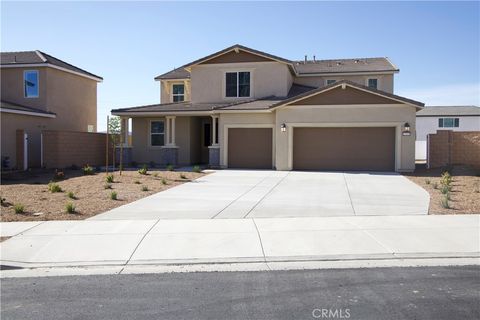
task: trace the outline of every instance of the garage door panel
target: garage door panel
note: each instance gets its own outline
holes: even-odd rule
[[[235,168],[262,169],[272,169],[272,154],[273,150],[272,141],[273,133],[271,128],[228,128],[228,168]]]
[[[359,170],[390,171],[394,171],[395,155],[395,128],[391,127],[363,127],[359,128],[294,128],[293,151],[293,168],[299,170]]]

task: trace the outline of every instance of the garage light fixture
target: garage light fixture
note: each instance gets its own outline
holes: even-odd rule
[[[402,135],[406,136],[410,136],[411,134],[410,130],[410,126],[408,122],[404,124],[404,129],[402,133]]]
[[[286,124],[284,123],[282,125],[281,123],[280,129],[281,127],[281,132],[286,132]]]

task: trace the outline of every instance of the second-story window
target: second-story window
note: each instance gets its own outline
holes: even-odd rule
[[[250,97],[250,72],[227,72],[225,78],[225,97]]]
[[[369,88],[378,89],[378,79],[374,78],[369,78],[368,81],[368,86]]]
[[[37,70],[32,70],[28,71],[24,71],[24,97],[27,98],[37,98],[39,95],[39,75]]]
[[[441,128],[450,128],[459,127],[459,118],[442,118],[438,119],[439,125],[437,125]]]
[[[185,91],[184,84],[173,84],[172,87],[172,101],[175,102],[181,102],[185,100]]]
[[[328,85],[332,84],[336,82],[336,80],[332,79],[327,79],[326,81],[326,85]]]

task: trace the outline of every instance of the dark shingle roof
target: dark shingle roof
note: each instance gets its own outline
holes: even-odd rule
[[[480,116],[480,107],[474,106],[428,106],[417,112],[417,117],[440,116]]]
[[[377,58],[367,58],[345,59],[320,60],[310,61],[296,61],[294,64],[295,68],[300,75],[305,74],[328,73],[349,73],[372,72],[395,72],[400,71],[386,58],[381,57]]]
[[[186,70],[182,67],[174,69],[173,70],[163,74],[156,77],[155,76],[155,80],[159,80],[176,79],[190,79],[190,72]]]
[[[7,109],[21,111],[36,113],[51,115],[56,115],[55,113],[49,112],[41,109],[29,107],[9,102],[2,100],[0,105],[3,110],[3,108]]]
[[[82,74],[102,80],[103,78],[94,74],[84,70],[38,50],[34,51],[12,52],[2,52],[0,60],[2,66],[5,65],[11,66],[14,65],[42,64],[50,64],[59,67]]]

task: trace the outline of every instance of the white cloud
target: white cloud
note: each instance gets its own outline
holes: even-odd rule
[[[473,105],[480,106],[480,83],[475,84],[459,84],[439,86],[434,87],[413,89],[399,90],[396,94],[422,102],[424,102],[426,106],[437,105]]]

